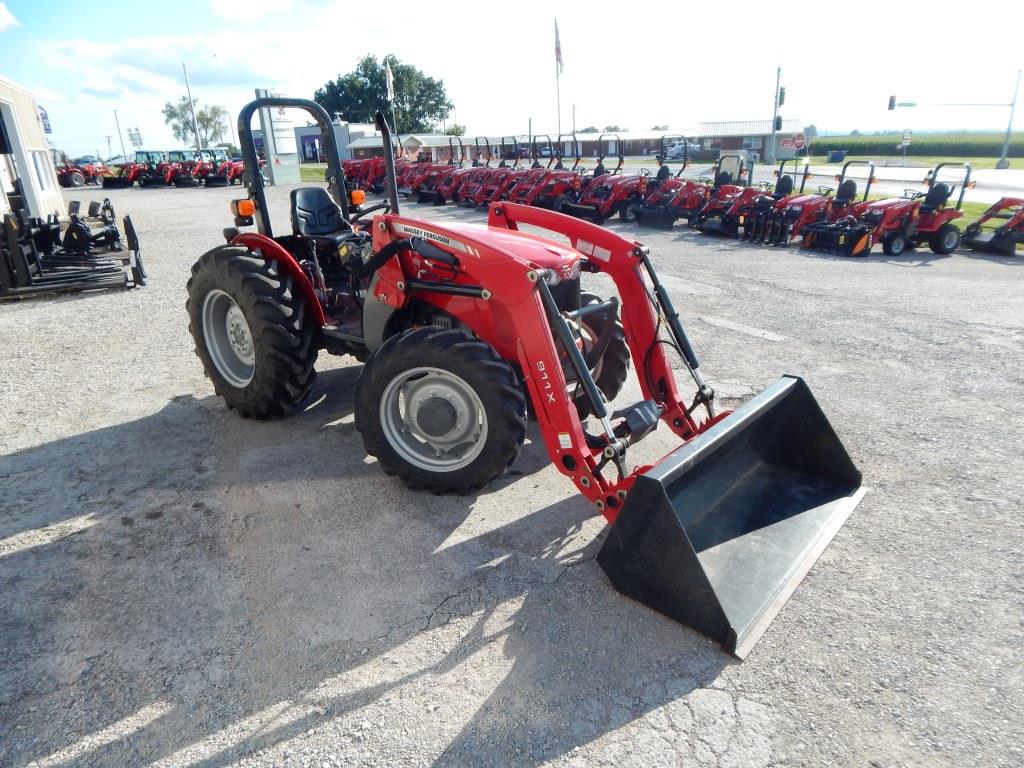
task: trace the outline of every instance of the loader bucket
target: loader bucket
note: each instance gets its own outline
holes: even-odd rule
[[[637,218],[636,220],[639,225],[665,229],[672,229],[678,216],[673,212],[664,206],[645,206],[637,211]]]
[[[599,224],[603,223],[604,218],[595,206],[572,203],[564,203],[560,209],[562,213],[593,222]]]
[[[664,458],[660,463],[638,476],[599,553],[598,562],[619,591],[720,642],[726,651],[744,659],[863,496],[861,477],[803,379],[785,376],[719,423]]]

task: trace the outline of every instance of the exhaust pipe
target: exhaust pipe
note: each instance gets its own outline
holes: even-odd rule
[[[386,174],[387,190],[391,205],[391,213],[399,215],[399,206],[393,147],[391,141],[391,131],[383,112],[377,111],[375,117],[377,128],[381,131],[384,144],[384,155]]]

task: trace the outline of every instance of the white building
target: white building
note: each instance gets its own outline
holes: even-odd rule
[[[52,213],[65,214],[65,207],[37,103],[31,93],[0,76],[0,215],[25,207],[32,216],[44,217]]]

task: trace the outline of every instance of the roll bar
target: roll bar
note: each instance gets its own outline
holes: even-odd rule
[[[961,167],[964,169],[965,173],[961,186],[957,204],[956,210],[961,210],[965,192],[970,183],[972,168],[969,163],[963,163]],[[953,166],[961,164],[950,162],[938,164],[935,168],[929,171],[925,182],[930,190],[938,178],[938,174],[940,169],[946,166]]]
[[[340,156],[330,116],[320,104],[312,100],[282,97],[261,97],[247,103],[239,113],[237,128],[245,169],[243,181],[247,186],[249,196],[256,204],[255,222],[259,233],[273,238],[271,221],[269,217],[262,175],[259,171],[259,160],[251,127],[252,116],[258,109],[266,107],[278,107],[304,110],[312,116],[320,128],[322,144],[325,150],[327,165],[326,179],[329,193],[339,205],[344,219],[349,220],[349,213],[344,172],[341,167]],[[385,151],[385,156],[390,156],[391,152]],[[390,134],[386,146],[390,146]]]

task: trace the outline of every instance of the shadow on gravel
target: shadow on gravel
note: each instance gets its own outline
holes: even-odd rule
[[[575,496],[487,524],[501,501],[411,493],[366,460],[350,418],[357,366],[322,373],[307,409],[287,420],[265,424],[238,419],[213,398],[180,397],[149,417],[1,457],[0,593],[0,765],[118,766],[139,764],[223,766],[323,726],[353,734],[334,743],[341,759],[360,746],[381,750],[354,726],[375,703],[376,718],[427,689],[470,676],[483,703],[432,714],[419,704],[409,723],[443,733],[462,726],[435,764],[537,764],[558,757],[714,679],[728,660],[713,643],[612,591],[593,559],[601,542],[584,503]],[[538,492],[516,486],[548,463],[534,428],[516,472],[487,491],[529,501]],[[511,665],[499,683],[487,679],[496,657]],[[394,747],[397,733],[377,731],[372,737]],[[460,538],[461,527],[473,514],[476,527]]]

